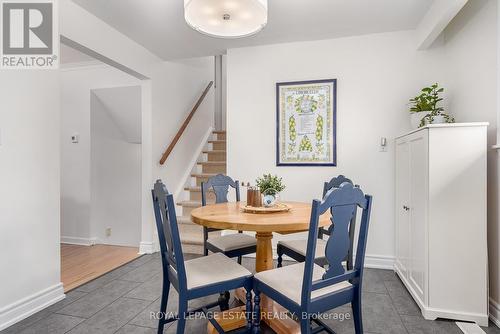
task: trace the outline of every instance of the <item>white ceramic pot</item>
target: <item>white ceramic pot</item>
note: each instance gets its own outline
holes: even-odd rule
[[[423,111],[421,112],[411,113],[410,116],[411,128],[414,129],[418,129],[420,125],[422,118],[424,118],[428,113],[427,111]]]
[[[439,124],[446,123],[446,120],[444,116],[440,115],[436,116],[434,116],[432,122],[430,123],[435,124]]]

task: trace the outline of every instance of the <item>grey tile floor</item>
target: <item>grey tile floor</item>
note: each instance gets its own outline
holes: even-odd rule
[[[126,334],[155,334],[157,321],[150,318],[150,312],[158,312],[162,276],[160,259],[158,254],[143,256],[68,293],[66,299],[0,332],[2,334],[60,334],[64,333],[101,334],[111,333]],[[462,333],[453,321],[427,321],[423,319],[418,308],[393,271],[366,269],[363,288],[363,312],[365,333],[423,334]],[[354,333],[352,319],[336,320],[332,319],[327,321],[337,333]],[[200,319],[187,321],[186,333],[205,333],[206,321]],[[176,311],[177,294],[172,288],[167,311]],[[331,311],[350,316],[351,310],[348,305]],[[482,329],[489,334],[500,333],[500,329],[491,324],[488,328]],[[244,265],[250,269],[254,268],[254,260],[244,259]],[[176,325],[174,323],[165,329],[165,333],[175,333]],[[196,300],[192,305],[204,303],[208,300]],[[264,333],[273,333],[270,329],[264,328]],[[218,297],[207,298],[213,301]]]

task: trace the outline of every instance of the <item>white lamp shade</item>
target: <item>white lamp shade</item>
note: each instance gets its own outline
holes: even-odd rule
[[[209,36],[223,38],[236,38],[249,36],[258,32],[264,28],[267,23],[267,0],[184,0],[184,12],[186,22],[194,29]]]

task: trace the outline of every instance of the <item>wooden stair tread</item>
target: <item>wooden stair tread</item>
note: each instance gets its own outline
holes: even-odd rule
[[[203,177],[207,178],[212,177],[217,175],[217,173],[194,173],[190,175],[193,177]],[[224,173],[221,174],[225,175]]]
[[[201,207],[201,192],[200,181],[213,177],[219,174],[226,175],[225,171],[227,166],[226,155],[227,155],[225,135],[227,131],[212,131],[215,136],[206,141],[213,146],[206,147],[202,152],[206,157],[201,156],[199,161],[195,164],[203,168],[198,167],[191,173],[191,177],[197,178],[196,183],[189,183],[182,188],[189,193],[188,197],[183,197],[187,200],[178,201],[176,204],[182,207],[177,220],[181,236],[181,242],[183,247],[191,252],[199,254],[203,254],[203,228],[199,225],[193,223],[191,218],[190,213],[194,208]],[[216,201],[213,197],[213,188],[207,191],[211,194],[207,199],[208,203],[212,203]],[[216,172],[219,170],[223,172]]]
[[[187,224],[196,225],[192,222],[191,217],[181,216],[177,216],[177,222],[180,224],[186,225]]]
[[[203,245],[203,238],[201,238],[198,236],[196,236],[186,235],[182,237],[182,244],[197,245]]]
[[[201,186],[191,186],[189,187],[185,187],[184,189],[185,191],[196,192],[201,192]],[[207,191],[212,193],[214,192],[212,188]]]
[[[201,152],[205,154],[212,153],[227,153],[227,151],[225,150],[205,150]]]
[[[187,201],[182,201],[177,203],[177,205],[181,206],[190,207],[199,207],[201,206],[201,202],[199,201],[195,201],[185,200]]]
[[[211,132],[214,134],[226,134],[226,131],[224,130],[215,130]]]
[[[199,165],[226,165],[226,161],[203,161],[201,162],[196,163]]]

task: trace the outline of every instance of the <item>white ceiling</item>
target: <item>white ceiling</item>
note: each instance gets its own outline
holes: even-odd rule
[[[123,87],[96,89],[92,90],[106,108],[109,114],[109,115],[123,135],[125,140],[130,143],[141,143],[141,86],[131,86],[129,87]]]
[[[234,40],[227,40],[208,37],[192,30],[185,22],[183,16],[183,0],[72,0],[165,60],[222,54],[229,48],[307,40],[314,40],[383,32],[414,29],[435,0],[269,0],[269,13],[268,24],[262,32],[255,36]]]

